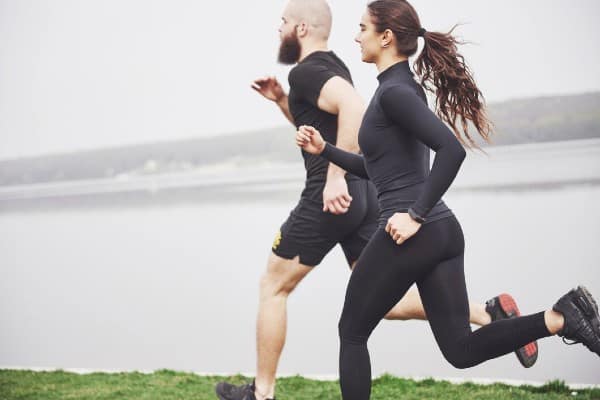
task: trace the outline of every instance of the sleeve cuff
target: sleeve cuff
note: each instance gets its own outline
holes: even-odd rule
[[[412,219],[421,224],[425,223],[426,222],[426,218],[423,216],[427,214],[425,213],[421,213],[417,211],[412,207],[410,208],[409,208],[407,212]]]
[[[331,145],[329,142],[325,141],[325,145],[322,152],[321,151],[320,156],[324,157],[324,158],[328,159],[328,156],[331,152]]]

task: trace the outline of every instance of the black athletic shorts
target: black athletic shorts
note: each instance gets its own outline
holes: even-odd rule
[[[356,261],[369,240],[376,230],[379,211],[376,190],[370,181],[356,178],[347,180],[349,193],[353,198],[349,209],[345,214],[337,215],[323,211],[322,194],[322,187],[308,196],[304,192],[298,204],[291,212],[288,218],[281,227],[275,238],[272,248],[273,253],[285,259],[292,259],[298,255],[300,263],[309,266],[317,266],[325,256],[337,243],[341,245],[349,265]]]

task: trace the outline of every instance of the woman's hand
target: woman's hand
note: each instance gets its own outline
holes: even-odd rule
[[[296,141],[297,145],[307,152],[311,154],[317,155],[321,154],[325,146],[325,142],[320,133],[320,132],[311,126],[301,125],[298,130],[296,137]]]
[[[385,229],[387,233],[389,233],[395,242],[399,245],[414,235],[420,228],[421,224],[412,219],[408,213],[396,213],[391,217],[389,218]]]

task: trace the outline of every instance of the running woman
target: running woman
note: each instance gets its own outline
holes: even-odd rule
[[[472,332],[469,322],[469,307],[464,274],[464,239],[459,222],[441,198],[453,181],[466,154],[462,145],[477,146],[466,130],[469,121],[485,140],[492,130],[484,111],[483,99],[462,56],[457,51],[457,42],[451,33],[428,32],[423,28],[413,7],[404,0],[378,0],[370,2],[362,19],[356,41],[360,44],[362,60],[377,65],[379,85],[366,111],[360,129],[358,139],[363,156],[337,148],[326,141],[315,127],[301,126],[295,139],[305,152],[321,156],[357,176],[370,179],[376,186],[380,208],[379,227],[362,253],[351,275],[339,324],[340,346],[340,382],[343,400],[362,400],[370,398],[371,372],[367,342],[374,328],[415,282],[418,288],[433,334],[444,357],[456,368],[467,368],[508,353],[534,340],[556,334],[583,344],[600,356],[600,326],[597,303],[584,287],[578,287],[561,297],[552,308],[535,314],[497,321]],[[424,39],[424,48],[414,64],[421,83],[416,82],[407,59],[416,53],[419,36]],[[424,88],[435,92],[439,118],[428,108]],[[435,150],[435,159],[430,170],[429,149]]]

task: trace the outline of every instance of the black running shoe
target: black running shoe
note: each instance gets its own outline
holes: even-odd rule
[[[217,395],[220,400],[256,400],[255,391],[255,386],[254,382],[251,384],[246,384],[238,386],[233,385],[226,382],[221,382],[216,385],[215,391]],[[275,400],[275,398],[271,399],[266,400]]]
[[[553,307],[553,310],[562,314],[564,318],[564,328],[557,334],[563,337],[563,341],[568,344],[574,344],[581,343],[591,351],[600,356],[600,320],[597,303],[587,289],[583,286],[579,286],[573,289],[559,299]]]
[[[491,317],[492,321],[517,317],[521,315],[514,299],[510,294],[503,293],[487,301],[485,310]],[[520,362],[525,368],[529,368],[534,365],[538,357],[538,346],[536,340],[516,350],[515,353]]]

